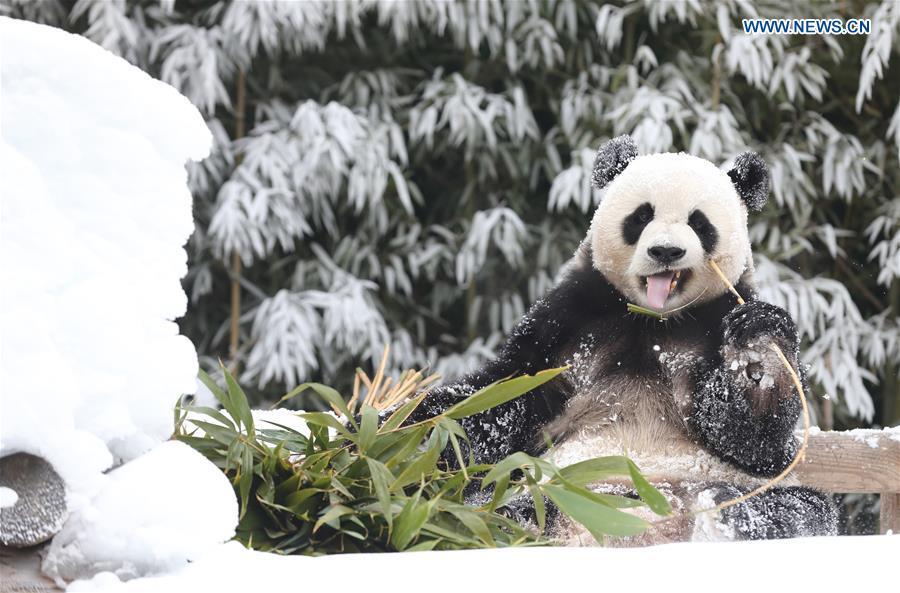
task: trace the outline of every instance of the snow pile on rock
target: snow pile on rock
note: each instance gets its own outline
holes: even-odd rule
[[[173,558],[227,538],[236,520],[233,491],[224,479],[216,481],[203,473],[218,471],[199,456],[167,446],[106,476],[105,469],[138,457],[171,436],[174,404],[178,396],[195,391],[196,351],[172,321],[185,312],[187,301],[179,280],[187,271],[184,244],[193,229],[192,206],[184,163],[207,155],[211,139],[200,113],[179,93],[82,37],[32,23],[0,18],[0,118],[0,178],[4,187],[0,225],[0,263],[4,276],[0,288],[0,372],[2,415],[0,419],[0,456],[26,451],[48,460],[66,483],[73,524],[55,550],[58,569],[103,558],[120,564],[139,563],[130,575],[157,561],[163,566]],[[168,549],[150,549],[149,541],[170,538]],[[124,545],[126,531],[141,526]],[[15,496],[3,491],[4,506]],[[92,534],[109,542],[88,542]],[[168,487],[181,499],[163,493]]]
[[[198,500],[197,493],[232,492],[231,484],[222,472],[199,453],[181,442],[170,441],[157,446],[150,452],[110,472],[109,481],[90,508],[74,513],[61,531],[53,540],[43,568],[48,576],[70,580],[92,576],[99,571],[110,571],[123,579],[175,569],[212,543],[224,542],[234,536],[234,522],[227,519],[237,517],[238,507],[235,496],[215,496]]]

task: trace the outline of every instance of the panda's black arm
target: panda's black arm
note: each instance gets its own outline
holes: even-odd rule
[[[792,436],[802,407],[792,379],[770,344],[777,344],[793,367],[797,369],[799,341],[795,324],[784,310],[759,300],[750,300],[724,316],[722,330],[722,345],[717,356],[710,360],[700,372],[694,397],[691,424],[699,439],[707,449],[752,474],[764,476],[775,475],[785,468],[795,456],[797,444]],[[801,380],[805,383],[805,373],[799,368]]]
[[[454,382],[438,387],[426,397],[407,422],[415,422],[435,416],[489,384],[512,376],[534,373],[549,367],[553,362],[552,352],[563,330],[561,319],[547,303],[554,297],[552,293],[536,303],[510,334],[498,357],[477,370]],[[540,429],[550,418],[560,397],[554,386],[555,379],[548,383],[511,401],[481,413],[461,419],[460,423],[467,434],[476,463],[494,463],[517,451],[538,453]],[[455,456],[449,446],[443,457],[450,465],[456,466]]]

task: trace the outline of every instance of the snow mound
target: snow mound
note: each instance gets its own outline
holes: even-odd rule
[[[0,261],[4,274],[0,296],[0,380],[3,384],[0,455],[23,451],[47,458],[68,485],[70,508],[75,509],[103,486],[103,471],[117,462],[132,459],[168,437],[172,431],[172,407],[179,395],[194,392],[197,363],[194,347],[172,321],[185,312],[187,301],[179,280],[187,271],[184,244],[193,229],[191,196],[187,186],[186,160],[203,158],[209,150],[210,134],[197,110],[179,93],[86,39],[57,29],[0,17],[1,89],[0,177],[3,181],[3,210],[0,222]]]
[[[209,150],[211,136],[199,112],[179,93],[82,37],[32,23],[0,18],[1,88],[0,177],[3,181],[3,209],[0,221],[0,262],[5,276],[0,289],[0,372],[2,415],[0,419],[0,456],[22,451],[45,458],[66,482],[70,518],[53,542],[43,568],[57,579],[89,576],[104,569],[124,578],[165,570],[232,536],[238,513],[233,489],[219,469],[182,443],[163,443],[173,431],[173,406],[179,396],[196,390],[197,360],[193,344],[179,333],[174,320],[185,312],[187,301],[179,280],[188,271],[184,244],[193,230],[192,202],[187,183],[186,160],[203,158]],[[11,492],[2,492],[3,506],[18,504]],[[123,461],[128,463],[106,475],[102,472]]]
[[[109,473],[105,486],[84,510],[73,513],[61,532],[53,540],[43,564],[43,571],[52,578],[68,580],[90,577],[101,571],[113,572],[118,578],[126,579],[175,569],[233,537],[238,515],[238,506],[235,494],[225,475],[198,452],[178,441],[167,441],[135,460]]]

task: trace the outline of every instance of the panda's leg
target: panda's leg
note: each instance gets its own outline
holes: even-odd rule
[[[716,517],[698,517],[694,539],[713,539],[756,540],[832,535],[838,535],[838,516],[836,508],[829,496],[813,489],[802,487],[775,487],[738,504],[720,511]],[[708,505],[710,501],[717,505],[746,493],[749,489],[741,489],[731,485],[719,485],[710,488],[700,494],[697,499],[700,506]],[[711,535],[716,532],[717,537]]]

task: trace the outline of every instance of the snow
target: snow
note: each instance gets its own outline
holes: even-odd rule
[[[197,406],[202,406],[215,408],[219,406],[219,403],[212,391],[198,378],[196,381],[196,389],[193,395],[193,398],[190,403]]]
[[[892,427],[882,429],[882,433],[887,435],[891,439],[900,442],[900,425]]]
[[[238,506],[235,494],[227,478],[218,468],[189,446],[178,441],[169,441],[156,446],[153,450],[109,473],[109,478],[90,506],[72,514],[60,533],[54,538],[42,566],[44,573],[53,578],[67,580],[89,577],[100,571],[110,571],[124,579],[172,569],[184,564],[195,556],[233,537],[238,515]]]
[[[307,411],[279,408],[265,410],[250,410],[256,428],[267,430],[282,430],[286,428],[308,437],[310,432],[306,421],[300,416]],[[193,436],[205,436],[205,431],[193,423],[194,419],[214,424],[221,424],[218,420],[205,414],[189,411],[183,425],[184,432]],[[345,423],[344,417],[332,411],[323,412],[330,415],[340,422]],[[329,426],[328,431],[333,437],[338,432]],[[225,417],[231,418],[230,414],[225,410],[220,410]]]
[[[187,566],[168,575],[121,582],[108,572],[89,580],[73,583],[67,591],[106,593],[173,593],[203,591],[282,591],[288,583],[301,583],[304,590],[332,590],[339,575],[368,575],[367,589],[421,593],[425,582],[436,591],[456,590],[476,582],[478,590],[549,591],[576,584],[610,590],[679,591],[689,584],[693,593],[726,589],[732,593],[765,591],[770,589],[826,592],[859,589],[859,575],[854,571],[821,570],[822,563],[837,558],[879,566],[891,565],[900,553],[900,536],[844,536],[756,542],[713,542],[665,545],[645,548],[512,548],[492,550],[335,555],[322,557],[282,556],[246,550],[235,541],[221,546]],[[890,571],[879,571],[866,576],[866,587],[871,590],[893,590],[896,584]]]
[[[179,281],[186,271],[185,241],[194,228],[184,162],[206,156],[211,138],[198,112],[177,92],[83,38],[40,25],[0,17],[0,40],[3,58],[0,82],[3,91],[0,159],[4,187],[2,227],[2,367],[2,455],[22,450],[45,457],[65,480],[75,507],[103,484],[101,472],[117,462],[134,458],[172,434],[172,406],[180,394],[193,392],[198,364],[193,346],[172,321],[184,313],[187,302]]]
[[[18,500],[18,495],[16,491],[10,488],[6,487],[0,487],[0,508],[6,508],[14,506]]]
[[[185,162],[207,155],[211,137],[198,111],[179,93],[80,36],[22,21],[0,18],[2,140],[0,144],[0,176],[3,180],[3,215],[0,221],[0,258],[4,275],[0,296],[0,376],[3,414],[0,423],[0,456],[24,451],[45,458],[66,482],[69,519],[53,542],[43,568],[57,579],[89,576],[98,570],[111,570],[123,578],[168,569],[231,537],[238,516],[233,489],[217,467],[183,444],[165,441],[173,431],[173,405],[178,397],[196,388],[197,356],[191,341],[180,335],[174,320],[185,313],[187,301],[180,282],[187,270],[184,245],[194,226]],[[14,494],[4,489],[1,504],[15,504]]]
[[[292,410],[280,408],[269,410],[252,410],[251,413],[255,424],[258,428],[265,429],[280,430],[284,427],[291,429],[305,436],[309,436],[309,429],[307,423],[298,415],[306,412],[302,410]],[[335,434],[334,429],[329,429],[329,434]],[[337,417],[332,411],[331,415]]]
[[[891,439],[900,441],[900,426],[881,429],[856,429],[845,431],[848,435],[853,437],[855,441],[864,443],[869,447],[875,449],[879,448],[879,441],[880,437],[884,436]]]

